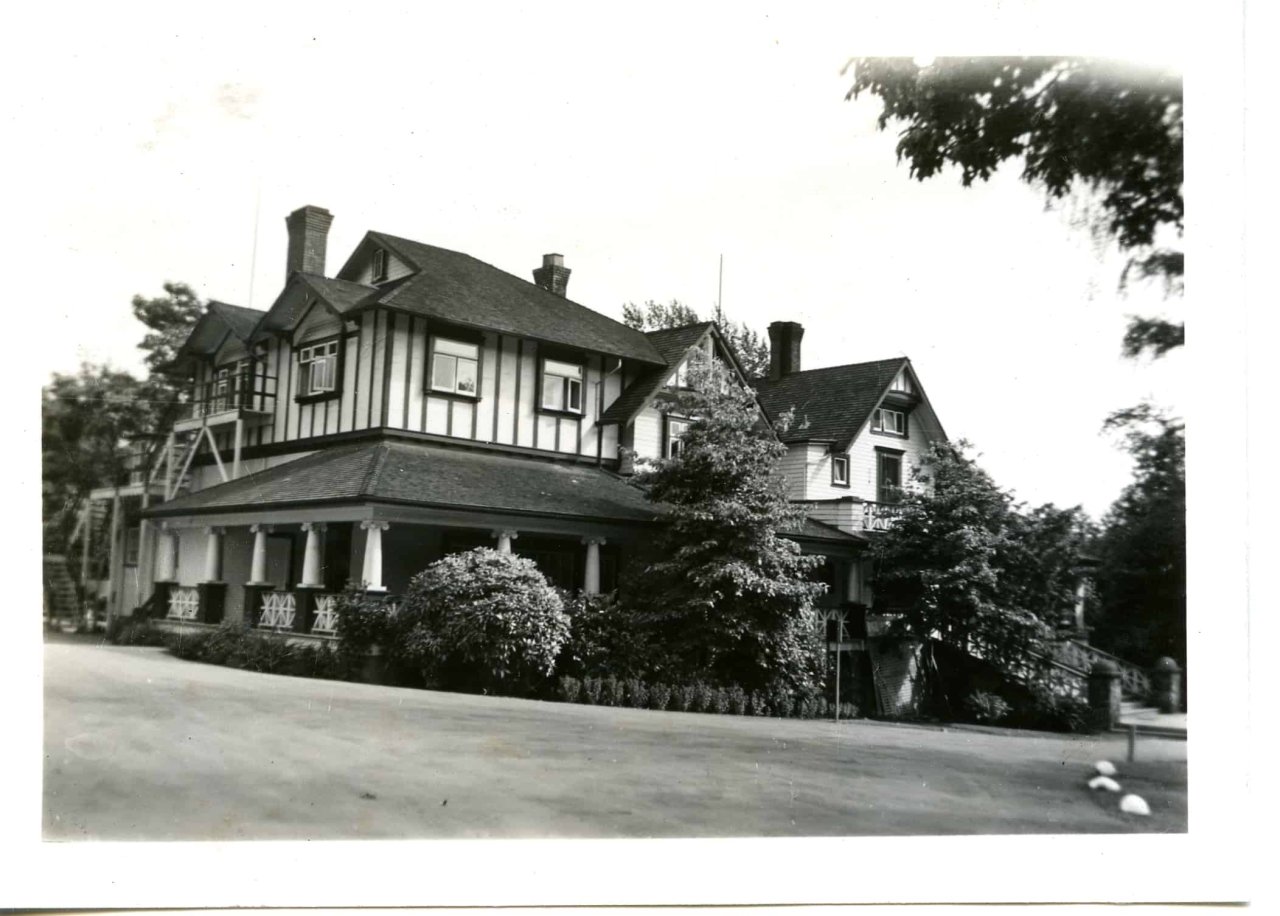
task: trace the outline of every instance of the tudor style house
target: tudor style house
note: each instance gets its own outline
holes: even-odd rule
[[[120,615],[146,603],[152,615],[176,622],[238,621],[307,638],[335,632],[335,594],[353,580],[373,591],[401,593],[414,573],[449,552],[486,545],[532,557],[555,584],[591,593],[615,587],[619,558],[653,530],[654,510],[626,478],[630,458],[675,456],[688,421],[663,412],[661,391],[683,384],[691,354],[702,350],[742,378],[738,363],[713,322],[643,334],[567,298],[569,271],[559,254],[547,254],[529,282],[467,255],[370,230],[333,277],[325,273],[329,211],[308,205],[289,215],[285,286],[265,313],[212,301],[179,353],[193,384],[188,412],[166,431],[126,486],[94,491],[98,499],[114,499],[109,614]],[[825,606],[863,612],[870,603],[861,557],[871,536],[891,522],[896,491],[930,441],[945,434],[906,358],[802,371],[800,326],[790,321],[771,325],[772,365],[768,378],[749,380],[769,418],[794,408],[785,469],[792,498],[809,509],[802,528],[788,533],[808,552],[824,555]],[[865,634],[865,619],[854,613],[852,629],[832,637],[856,645]]]

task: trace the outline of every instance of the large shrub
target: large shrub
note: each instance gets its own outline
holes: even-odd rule
[[[650,673],[651,661],[645,630],[636,619],[629,606],[619,602],[614,595],[578,595],[562,594],[565,611],[569,618],[569,631],[555,664],[556,672],[581,678],[614,676],[627,679]]]
[[[549,585],[532,560],[484,548],[445,557],[414,576],[390,624],[388,651],[396,661],[416,667],[428,682],[463,689],[483,689],[501,693],[524,693],[539,687],[550,674],[570,630],[560,593]]]

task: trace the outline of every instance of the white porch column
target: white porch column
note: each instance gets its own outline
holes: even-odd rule
[[[518,537],[518,532],[511,529],[502,529],[500,530],[495,530],[490,534],[497,539],[497,544],[496,548],[499,553],[508,554],[512,553],[512,541]]]
[[[587,594],[592,595],[600,593],[600,547],[607,542],[604,538],[587,537],[581,541],[586,545],[585,569],[583,591]]]
[[[175,548],[174,539],[177,533],[165,527],[158,530],[157,547],[156,582],[171,582],[176,580],[175,561]]]
[[[324,523],[307,522],[302,524],[302,530],[306,532],[307,536],[305,548],[302,580],[297,587],[316,588],[324,586],[321,577],[321,534],[325,529]]]
[[[272,530],[272,525],[254,524],[250,529],[254,535],[250,582],[247,584],[256,585],[264,585],[269,584],[266,579],[267,553],[267,536]]]
[[[221,527],[208,527],[206,530],[207,534],[204,576],[204,582],[221,582],[222,537],[226,530]]]
[[[387,591],[382,579],[382,532],[390,526],[387,522],[371,521],[360,522],[360,528],[365,531],[365,546],[362,571],[362,580],[366,591]]]

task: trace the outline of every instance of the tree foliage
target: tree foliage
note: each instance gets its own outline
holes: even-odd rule
[[[860,58],[853,62],[854,80],[847,99],[869,91],[884,105],[876,123],[883,131],[891,122],[904,124],[896,146],[899,161],[907,160],[912,178],[926,180],[952,165],[967,188],[976,179],[987,180],[1006,160],[1021,160],[1023,181],[1043,188],[1051,199],[1060,199],[1081,185],[1098,196],[1103,228],[1131,258],[1121,283],[1130,276],[1165,278],[1169,292],[1181,291],[1183,253],[1159,247],[1162,229],[1173,230],[1179,238],[1183,229],[1183,105],[1181,76],[1167,71],[1122,66],[1114,62],[1090,59],[1045,57],[989,58],[940,58],[923,67],[906,58]],[[1168,324],[1168,330],[1155,337],[1126,337],[1126,353],[1148,341],[1168,343],[1182,326],[1147,318],[1147,322]],[[1167,351],[1152,347],[1155,356]]]
[[[984,658],[1007,671],[1026,665],[1030,653],[1040,653],[1049,626],[1068,614],[1072,606],[1076,564],[1088,534],[1086,521],[1079,509],[1060,509],[1049,504],[1027,512],[966,454],[966,444],[936,443],[915,473],[913,484],[902,493],[899,519],[871,545],[876,611],[893,615],[896,632],[922,639],[935,639],[965,652],[977,647]]]
[[[138,346],[147,353],[144,360],[152,378],[173,379],[175,374],[174,364],[178,351],[203,313],[205,305],[191,287],[184,283],[166,282],[162,285],[166,296],[149,298],[136,294],[132,300],[133,315],[149,330]]]
[[[780,532],[799,524],[804,512],[789,502],[779,465],[786,450],[762,416],[751,392],[735,384],[717,360],[696,357],[690,371],[691,390],[670,394],[665,409],[695,419],[682,437],[680,454],[642,469],[635,479],[661,511],[663,525],[655,539],[654,550],[625,590],[675,676],[698,677],[755,690],[777,680],[792,689],[811,690],[822,673],[819,625],[812,603],[825,587],[809,578],[821,559],[806,556]]]
[[[1103,428],[1121,436],[1125,447],[1135,459],[1134,478],[1107,513],[1097,548],[1101,563],[1095,577],[1096,608],[1091,612],[1092,640],[1107,650],[1138,663],[1149,664],[1166,655],[1186,666],[1186,539],[1185,433],[1183,424],[1146,404],[1112,414]]]
[[[742,368],[747,378],[762,377],[769,371],[769,345],[767,339],[743,323],[729,320],[717,306],[713,318]],[[676,300],[664,304],[648,299],[641,307],[633,303],[623,304],[623,320],[628,326],[645,331],[682,327],[702,321],[696,310]]]
[[[55,373],[42,394],[42,505],[44,524],[44,550],[64,553],[84,500],[92,489],[121,479],[125,469],[125,441],[148,430],[150,413],[144,385],[129,373],[86,363],[74,374]]]

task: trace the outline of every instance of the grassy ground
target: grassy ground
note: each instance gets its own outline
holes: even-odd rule
[[[1186,743],[1153,739],[1140,742],[1138,762],[1124,764],[1124,737],[1002,735],[875,724],[782,720],[586,707],[263,675],[177,660],[159,649],[111,647],[94,640],[51,640],[45,647],[44,833],[47,839],[290,839],[464,837],[673,837],[1186,831]],[[1141,793],[1154,811],[1149,819],[1120,815],[1115,794],[1089,792],[1083,785],[1100,757],[1117,762],[1125,790]]]

